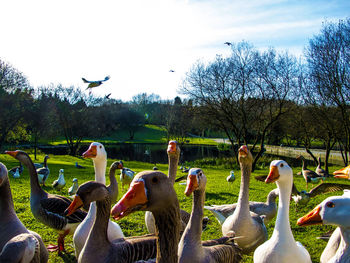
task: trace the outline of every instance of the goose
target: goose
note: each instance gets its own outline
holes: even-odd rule
[[[35,169],[40,169],[38,168],[46,167],[47,163],[47,159],[49,159],[49,156],[47,155],[46,154],[42,163],[34,163]]]
[[[228,175],[226,179],[228,183],[229,182],[234,182],[235,181],[235,177],[233,169],[231,172],[230,170],[230,175]]]
[[[105,263],[134,262],[138,260],[145,260],[156,257],[156,237],[152,235],[137,237],[133,237],[122,239],[118,239],[113,242],[110,241],[107,235],[111,205],[110,193],[104,184],[93,181],[89,181],[81,185],[78,190],[71,205],[67,210],[68,215],[81,206],[85,206],[92,202],[96,202],[97,210],[96,216],[91,231],[90,231],[85,244],[77,259],[79,263]],[[111,169],[117,169],[117,166],[112,166]]]
[[[16,179],[20,178],[20,175],[19,168],[17,168],[15,172],[12,176],[14,176],[12,177]]]
[[[78,164],[78,162],[75,162],[75,167],[79,169],[85,169],[85,167],[81,165]]]
[[[15,151],[6,151],[4,152],[20,161],[29,170],[31,191],[30,198],[30,205],[32,213],[36,220],[53,229],[59,233],[57,245],[51,245],[48,247],[49,251],[58,251],[60,253],[65,250],[64,245],[64,240],[67,235],[73,234],[77,226],[82,222],[86,215],[84,211],[79,210],[67,218],[63,214],[66,208],[70,205],[71,201],[67,198],[59,195],[50,194],[44,191],[40,186],[34,165],[28,154],[23,151],[17,150]]]
[[[334,171],[333,174],[335,178],[348,179],[350,180],[350,165],[348,166],[338,170]]]
[[[85,158],[89,158],[92,159],[94,165],[95,175],[95,181],[105,184],[106,180],[105,176],[107,163],[107,153],[102,143],[96,142],[92,142],[87,150],[81,155]],[[80,253],[83,248],[94,221],[96,217],[96,203],[92,202],[88,210],[88,214],[84,220],[77,228],[73,236],[73,243],[74,245],[76,258],[79,258]],[[107,234],[110,241],[120,238],[124,237],[123,233],[119,225],[115,222],[109,221]],[[115,172],[110,173],[111,183],[114,188],[114,193],[112,198],[112,202],[116,202],[117,196],[118,187],[115,178]],[[119,162],[115,165],[120,169],[121,165]]]
[[[321,167],[321,157],[318,157],[318,164],[315,171],[320,177],[329,177],[329,176],[328,172]]]
[[[255,248],[267,240],[267,231],[262,218],[249,210],[249,185],[253,158],[251,153],[246,145],[244,145],[239,148],[238,160],[239,159],[241,170],[241,183],[237,206],[233,214],[226,219],[222,225],[222,233],[225,237],[232,230],[240,238],[235,241],[242,250],[243,254],[248,254],[256,249]]]
[[[173,140],[172,140],[168,142],[167,152],[169,168],[168,166],[168,176],[171,181],[171,182],[175,183],[176,174],[180,155],[181,154],[181,150],[179,146],[177,141]],[[146,227],[148,231],[150,234],[154,234],[156,230],[155,224],[155,220],[151,212],[147,211],[146,210],[145,217],[145,221]],[[180,232],[183,232],[188,222],[190,217],[189,213],[181,209],[180,208],[181,227]],[[203,223],[203,229],[205,228],[209,220],[206,216],[203,219],[202,225]]]
[[[111,215],[114,219],[118,220],[136,211],[151,211],[155,218],[157,241],[157,254],[156,263],[177,263],[178,257],[177,258],[178,245],[180,238],[180,230],[181,228],[179,203],[172,182],[168,176],[161,172],[152,170],[147,171],[142,171],[135,176],[126,194],[115,204],[111,210]],[[203,246],[211,246],[219,244],[224,244],[228,239],[227,237],[212,240],[202,241]],[[155,262],[154,260],[149,262]]]
[[[203,209],[205,198],[205,190],[207,178],[200,168],[191,168],[188,175],[185,195],[190,196],[193,192],[193,199],[191,216],[178,245],[178,251],[179,263],[204,263],[227,262],[238,262],[242,259],[240,250],[234,243],[234,239],[228,239],[226,243],[214,246],[203,246],[201,243],[202,223],[203,217]]]
[[[321,180],[324,181],[325,177],[322,177],[320,176],[315,172],[309,169],[307,169],[306,162],[305,158],[301,155],[296,158],[302,160],[302,174],[305,180],[306,184],[306,190],[308,187],[308,183],[312,183],[315,184],[320,183]]]
[[[293,172],[291,167],[284,160],[275,160],[270,163],[270,171],[268,176],[265,181],[267,183],[271,183],[276,182],[277,186],[279,189],[279,198],[278,211],[274,230],[271,238],[256,249],[254,253],[254,263],[268,263],[273,262],[288,263],[293,262],[306,263],[311,263],[311,259],[309,253],[300,243],[295,241],[290,227],[289,216],[289,209],[293,180]]]
[[[73,182],[72,186],[68,189],[68,195],[71,196],[75,195],[76,192],[79,186],[78,184],[78,180],[77,178],[73,178],[72,182]]]
[[[350,201],[350,190],[344,190],[344,194],[341,196],[332,196],[327,198],[322,202],[318,205],[311,211],[302,217],[298,219],[297,224],[300,226],[305,226],[321,224],[332,225],[336,225],[341,233],[341,240],[338,248],[336,252],[327,262],[332,263],[342,263],[349,262],[350,256],[350,223],[348,219],[350,215],[350,209],[349,211]],[[321,257],[321,263],[325,262]]]
[[[143,210],[151,211],[155,219],[157,240],[157,254],[156,263],[178,263],[178,258],[177,254],[178,248],[178,243],[180,239],[180,213],[179,204],[172,180],[162,172],[152,170],[150,171],[142,171],[135,176],[127,192],[111,210],[111,214],[114,219],[118,220],[135,211]]]
[[[128,168],[124,167],[122,167],[120,171],[121,171],[120,178],[120,180],[122,184],[122,191],[124,187],[124,185],[128,185],[129,186],[135,174],[135,172]],[[122,161],[121,164],[123,165]]]
[[[66,182],[64,178],[64,169],[60,169],[59,171],[59,175],[58,179],[53,182],[52,185],[53,188],[59,191],[66,185]]]
[[[260,216],[264,216],[264,223],[267,224],[276,216],[277,212],[276,198],[279,196],[279,192],[278,188],[277,188],[270,191],[267,197],[266,202],[249,201],[249,210]],[[204,208],[212,212],[221,225],[229,216],[233,214],[237,206],[237,202],[233,204],[205,206]]]
[[[84,78],[82,78],[83,82],[85,83],[89,83],[88,88],[87,86],[86,90],[88,89],[92,89],[92,88],[100,86],[102,83],[110,79],[110,76],[106,76],[105,79],[101,80],[93,81],[89,81]]]
[[[36,171],[38,176],[39,184],[43,184],[41,185],[45,186],[45,183],[50,173],[50,171],[47,165],[47,160],[49,157],[47,154],[44,159],[44,166],[40,168],[37,168]]]
[[[346,184],[330,183],[322,183],[317,186],[313,188],[308,192],[304,190],[303,190],[299,192],[293,182],[292,191],[292,197],[295,203],[298,205],[304,206],[305,205],[309,202],[310,198],[314,197],[320,194],[328,193],[329,192],[342,191],[345,189],[350,189],[350,185]]]
[[[48,252],[40,236],[36,233],[28,230],[19,219],[16,214],[15,210],[6,166],[0,162],[0,234],[0,262],[15,262],[10,260],[16,256],[16,262],[30,262],[30,260],[24,261],[23,257],[29,256],[34,257],[38,260],[34,261],[46,263],[48,260]],[[35,242],[35,246],[33,246],[33,242]]]
[[[24,169],[23,170],[23,166],[20,162],[19,165],[20,166],[16,166],[12,168],[9,170],[8,169],[8,174],[12,175],[13,177],[16,172],[17,174],[17,170],[18,168],[18,173],[21,175]]]

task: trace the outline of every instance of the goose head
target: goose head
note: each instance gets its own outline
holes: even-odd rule
[[[329,224],[346,227],[350,227],[350,221],[348,220],[350,213],[348,208],[350,205],[350,190],[344,190],[343,196],[334,196],[326,198],[322,203],[317,206],[311,211],[309,213],[298,219],[297,225],[301,226],[305,226],[321,224]]]
[[[177,141],[173,140],[171,140],[170,142],[169,140],[167,151],[168,156],[171,157],[169,156],[179,157],[180,153],[180,148]]]
[[[293,179],[293,173],[292,169],[285,160],[275,160],[270,163],[270,169],[269,174],[265,181],[265,183],[270,183],[277,182],[281,183],[285,182],[292,183]]]
[[[127,192],[111,210],[111,215],[117,220],[118,220],[136,211],[143,211],[160,212],[165,208],[169,206],[169,204],[175,202],[176,194],[172,183],[168,176],[161,172],[151,170],[153,171],[142,171],[136,175],[131,183],[129,188]]]
[[[74,183],[78,183],[78,179],[77,178],[73,178],[72,182]]]
[[[81,155],[85,158],[90,158],[97,161],[100,160],[101,160],[105,161],[107,158],[107,153],[104,146],[101,143],[97,142],[92,142],[89,147],[87,151],[86,151]]]
[[[350,165],[346,167],[333,172],[335,178],[339,178],[348,179],[350,180]]]
[[[185,194],[186,196],[190,196],[193,192],[197,190],[201,190],[204,191],[206,185],[207,179],[202,170],[203,169],[197,168],[191,168],[188,174],[187,181],[186,189],[185,190]]]
[[[243,145],[239,148],[238,153],[238,158],[240,163],[243,164],[251,164],[253,160],[253,157],[251,153],[246,145]]]
[[[84,206],[84,207],[92,202],[97,201],[101,201],[106,199],[109,198],[109,193],[105,185],[101,183],[95,182],[97,181],[90,181],[81,185],[78,189],[76,193],[72,202],[65,212],[66,216],[68,216],[72,214],[78,209]]]

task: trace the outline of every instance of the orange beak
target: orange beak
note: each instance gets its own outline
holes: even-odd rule
[[[16,158],[17,153],[18,155],[18,150],[14,151],[5,151],[5,153],[15,158]]]
[[[339,170],[333,172],[335,178],[338,178],[349,179],[350,167],[350,165],[346,167]]]
[[[280,176],[278,170],[277,166],[272,166],[271,168],[270,166],[270,171],[268,176],[265,180],[265,183],[272,183],[278,180]]]
[[[192,174],[190,174],[189,176],[188,174],[187,181],[187,185],[185,190],[185,194],[186,196],[190,196],[191,195],[193,191],[197,189],[199,185],[197,180],[197,176]]]
[[[95,158],[97,155],[97,147],[94,145],[90,145],[89,149],[82,154],[83,157],[86,158]]]
[[[243,156],[247,156],[248,154],[248,149],[246,145],[243,145],[239,148],[238,153],[239,151],[239,155]]]
[[[69,207],[65,210],[65,214],[66,216],[70,216],[72,214],[81,207],[83,206],[83,203],[81,199],[78,195],[75,195],[75,196],[72,202]]]
[[[174,141],[169,141],[167,151],[169,153],[175,153],[176,151],[176,142]]]
[[[145,208],[148,201],[146,194],[145,186],[143,181],[135,181],[130,187],[128,191],[111,210],[111,215],[114,219],[118,220],[122,218],[135,211],[137,211],[141,210]]]
[[[298,219],[297,224],[299,226],[305,226],[321,224],[323,223],[322,219],[320,215],[320,206],[318,206],[314,208],[314,209],[304,216]]]

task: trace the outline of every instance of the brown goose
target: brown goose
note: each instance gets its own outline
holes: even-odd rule
[[[225,237],[231,231],[235,232],[235,236],[242,237],[236,240],[237,244],[242,250],[244,254],[248,254],[261,244],[267,240],[267,231],[262,218],[249,210],[249,185],[253,158],[247,146],[245,145],[240,147],[238,157],[241,169],[241,183],[237,207],[234,213],[226,219],[222,226],[222,232]]]
[[[319,183],[322,179],[322,182],[325,178],[320,176],[315,172],[309,169],[307,169],[306,162],[305,158],[301,155],[296,158],[302,160],[302,174],[305,180],[306,184],[306,189],[308,189],[308,183],[312,183],[314,184]]]
[[[117,220],[122,218],[135,211],[151,211],[155,219],[157,240],[157,255],[156,262],[165,263],[178,263],[178,258],[177,253],[178,247],[178,243],[180,239],[180,213],[179,204],[176,193],[173,186],[173,182],[164,173],[157,171],[144,171],[137,174],[134,178],[127,192],[111,210],[111,215]]]
[[[25,254],[32,257],[26,260],[30,260],[36,258],[36,262],[48,262],[48,252],[41,238],[37,233],[27,230],[17,216],[14,207],[8,175],[6,166],[0,162],[0,234],[0,262],[31,262],[29,261],[24,261]],[[8,261],[14,259],[16,256],[16,261]],[[32,246],[34,242],[36,246]]]
[[[197,168],[192,168],[189,172],[187,180],[187,185],[185,193],[189,197],[193,192],[193,200],[191,217],[181,238],[178,249],[179,263],[195,263],[238,262],[242,259],[240,250],[234,243],[234,239],[228,239],[226,243],[218,245],[208,246],[203,246],[201,243],[202,223],[203,215],[203,209],[205,198],[206,177],[201,169]]]
[[[124,238],[118,239],[112,242],[108,239],[107,233],[111,204],[110,192],[104,184],[93,181],[91,181],[81,185],[78,190],[72,203],[67,210],[68,216],[81,206],[85,206],[90,203],[96,201],[97,211],[94,223],[83,248],[79,255],[78,262],[91,263],[121,263],[134,262],[138,260],[145,260],[156,257],[156,237],[152,235],[123,239]]]
[[[31,210],[34,217],[40,222],[58,232],[58,245],[52,245],[48,247],[49,251],[65,251],[64,244],[64,239],[66,235],[73,234],[76,228],[86,215],[84,211],[79,210],[70,216],[65,218],[64,212],[71,202],[68,198],[61,196],[47,193],[40,187],[37,174],[33,163],[28,154],[23,151],[18,150],[16,151],[6,151],[5,153],[15,158],[28,168],[30,176],[30,188],[31,186],[30,202]]]
[[[279,196],[279,191],[277,188],[270,191],[267,197],[266,202],[249,201],[249,210],[255,213],[260,216],[264,216],[264,223],[267,224],[276,216],[277,212],[276,198]],[[233,214],[236,208],[238,203],[233,204],[204,206],[204,208],[212,212],[219,222],[221,224],[231,215]]]
[[[321,167],[321,157],[318,157],[318,166],[317,166],[315,171],[319,176],[324,177],[329,177],[329,176],[328,172]]]
[[[169,141],[167,150],[169,167],[168,170],[168,176],[172,183],[173,183],[174,185],[176,176],[179,159],[181,151],[181,150],[176,140],[173,140]],[[155,232],[155,222],[154,217],[153,217],[151,212],[147,211],[146,210],[145,217],[145,222],[147,229],[149,233],[154,234]],[[189,213],[181,209],[180,210],[181,224],[181,228],[180,232],[183,232],[188,222],[190,217]],[[203,221],[203,229],[205,228],[208,222],[208,218],[204,216]]]
[[[38,176],[39,184],[45,185],[45,183],[50,173],[50,171],[47,164],[47,159],[49,159],[49,157],[47,154],[44,159],[44,162],[42,167],[36,168],[37,176]]]

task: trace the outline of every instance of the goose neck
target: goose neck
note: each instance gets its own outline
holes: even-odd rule
[[[107,160],[105,159],[93,159],[95,174],[95,181],[101,183],[103,183],[105,186],[106,182],[105,173],[107,165]]]
[[[180,238],[180,212],[178,200],[177,202],[171,205],[164,211],[152,211],[155,219],[156,229],[156,234],[158,235],[157,246],[157,263],[177,263],[178,259],[177,253],[178,249],[178,245]]]
[[[3,219],[8,219],[9,216],[16,216],[15,210],[14,209],[13,200],[10,188],[10,184],[8,180],[5,182],[4,182],[0,188],[0,220]]]
[[[279,189],[279,201],[278,210],[275,227],[273,234],[273,236],[279,235],[277,236],[283,235],[287,240],[294,241],[294,238],[290,227],[289,214],[289,210],[291,191],[293,179],[291,176],[291,180],[285,181],[282,182],[278,181],[276,183]]]
[[[168,176],[171,180],[174,185],[175,181],[177,169],[179,159],[177,155],[169,155],[168,158],[169,165],[168,172]]]
[[[240,210],[243,209],[249,212],[249,189],[250,177],[252,166],[250,165],[242,165],[241,163],[241,179],[239,195],[238,199],[237,206],[236,210]]]
[[[109,243],[108,238],[107,232],[109,220],[109,214],[111,203],[109,198],[106,198],[106,199],[102,201],[98,201],[91,203],[90,208],[91,210],[91,206],[96,205],[96,215],[95,220],[90,233],[89,236],[88,240],[94,244],[98,244],[100,246],[104,243]]]

